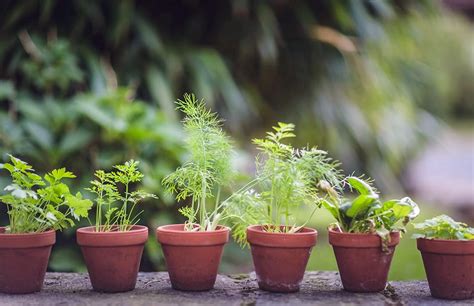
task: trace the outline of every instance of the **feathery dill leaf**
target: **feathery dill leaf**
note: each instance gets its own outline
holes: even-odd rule
[[[214,230],[218,220],[214,220],[217,213],[221,188],[229,185],[234,175],[231,162],[234,152],[231,140],[222,129],[222,122],[215,113],[211,112],[206,106],[203,100],[198,100],[194,94],[185,94],[183,98],[176,101],[177,109],[184,113],[183,125],[186,136],[185,146],[190,156],[189,160],[171,174],[164,178],[163,183],[168,192],[175,193],[178,201],[191,197],[191,206],[184,210],[180,210],[187,219],[186,229],[192,230],[197,222],[200,226],[200,230]],[[214,199],[216,204],[213,210],[208,214],[209,199]]]
[[[242,195],[236,196],[228,207],[228,214],[233,216],[233,236],[242,245],[246,245],[246,226],[258,224],[264,225],[265,230],[269,231],[293,233],[299,231],[308,221],[298,226],[294,217],[295,210],[304,205],[313,206],[311,218],[320,202],[319,191],[316,184],[321,180],[328,180],[338,187],[341,179],[341,174],[337,162],[328,157],[327,152],[313,148],[307,148],[297,149],[283,141],[295,137],[293,124],[279,122],[277,126],[262,139],[254,139],[253,142],[260,152],[256,159],[256,187],[257,191],[251,190]]]

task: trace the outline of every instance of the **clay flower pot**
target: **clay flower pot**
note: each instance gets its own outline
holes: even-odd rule
[[[333,229],[328,229],[329,233],[329,242],[333,247],[343,286],[345,290],[353,292],[375,292],[382,291],[386,285],[389,270],[394,251],[396,246],[400,241],[400,232],[392,232],[390,241],[388,245],[388,252],[383,252],[381,245],[381,238],[375,234],[344,233]]]
[[[263,290],[274,292],[294,292],[298,291],[302,280],[311,251],[317,240],[317,231],[313,229],[305,227],[296,233],[276,233],[266,232],[262,230],[262,226],[256,225],[247,227],[247,239],[251,247],[251,251],[259,288]]]
[[[81,248],[88,271],[92,286],[95,291],[104,292],[123,292],[133,290],[135,287],[139,268],[144,246],[148,238],[148,228],[140,225],[136,225],[129,231],[96,232],[94,226],[77,229],[77,243]]]
[[[474,241],[445,240],[421,238],[417,240],[417,247],[421,253],[432,297],[447,299],[470,299],[474,298]]]
[[[197,231],[193,232],[184,230],[184,224],[174,224],[157,227],[156,233],[158,242],[161,244],[172,286],[175,289],[187,291],[203,291],[212,289],[214,286],[223,250],[224,245],[228,242],[230,229],[219,225],[215,231]]]
[[[12,234],[7,234],[4,227],[0,227],[0,293],[21,294],[37,292],[42,288],[51,250],[56,240],[56,235],[54,230],[38,233]]]

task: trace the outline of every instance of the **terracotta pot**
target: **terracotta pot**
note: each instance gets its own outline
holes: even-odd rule
[[[174,224],[157,227],[156,233],[158,242],[161,244],[172,286],[175,289],[187,291],[203,291],[212,289],[214,286],[218,269],[221,259],[224,245],[228,242],[230,229],[219,225],[215,231],[184,231],[184,224]]]
[[[429,239],[417,239],[417,247],[421,253],[432,297],[447,299],[470,299],[474,298],[474,240],[468,241]]]
[[[12,234],[5,234],[5,227],[0,227],[0,293],[18,294],[33,293],[41,290],[43,283],[52,247],[57,237],[54,230],[38,233]]]
[[[333,247],[343,286],[345,290],[353,292],[375,292],[382,291],[386,285],[389,270],[394,251],[396,246],[400,241],[400,232],[392,232],[390,242],[388,246],[388,252],[383,252],[381,245],[381,238],[375,234],[343,233],[335,230],[329,229],[329,242]]]
[[[140,225],[136,225],[129,231],[96,232],[94,226],[77,229],[77,243],[81,248],[88,271],[92,286],[95,291],[104,292],[123,292],[133,290],[135,287],[141,259],[144,247],[148,237],[148,228]]]
[[[294,292],[298,291],[302,280],[311,251],[317,240],[317,231],[306,227],[296,233],[276,233],[266,232],[262,230],[262,226],[255,225],[247,227],[247,239],[251,247],[251,251],[259,288],[263,290],[274,292]]]

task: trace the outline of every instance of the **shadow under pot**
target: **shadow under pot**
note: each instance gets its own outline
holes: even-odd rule
[[[329,242],[333,247],[342,283],[345,290],[352,292],[378,292],[384,290],[387,282],[388,274],[394,251],[400,240],[400,232],[391,232],[387,251],[383,251],[381,238],[375,234],[344,233],[337,230],[329,229]]]
[[[184,230],[184,224],[173,224],[158,227],[156,233],[158,242],[161,244],[172,287],[177,290],[190,291],[203,291],[212,289],[215,283],[224,245],[228,242],[230,229],[219,225],[215,231],[188,231]]]
[[[474,298],[474,240],[468,241],[451,240],[429,239],[421,238],[417,240],[417,247],[421,253],[430,290],[432,296],[437,298],[458,300],[459,299],[470,299]]]
[[[148,238],[148,228],[140,225],[135,225],[128,231],[97,232],[95,226],[81,228],[77,230],[77,242],[81,249],[88,271],[91,283],[94,290],[100,292],[126,292],[134,289],[135,287],[144,246]]]
[[[42,288],[47,267],[52,247],[56,239],[56,234],[54,230],[44,232],[36,233],[13,234],[5,233],[5,227],[0,227],[0,292],[10,294],[26,294],[40,291]]]
[[[255,225],[247,227],[247,239],[250,245],[257,279],[259,288],[266,291],[287,293],[299,291],[300,287],[311,251],[317,240],[317,231],[311,228],[304,227],[299,232],[293,233],[277,233],[264,231],[262,226]]]

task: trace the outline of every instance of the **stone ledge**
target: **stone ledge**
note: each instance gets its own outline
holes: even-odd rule
[[[431,298],[426,281],[391,282],[387,289],[381,293],[368,294],[350,293],[343,290],[340,281],[338,273],[330,271],[306,272],[300,292],[289,294],[278,294],[265,292],[258,289],[253,273],[226,276],[219,275],[214,290],[207,292],[184,292],[171,289],[167,272],[147,273],[139,273],[136,290],[130,292],[111,294],[99,293],[92,291],[87,274],[71,273],[47,273],[43,290],[38,293],[26,295],[10,295],[0,294],[0,305],[148,305],[266,305],[361,305],[444,305],[448,304],[459,305],[472,305],[473,301],[448,301]]]

